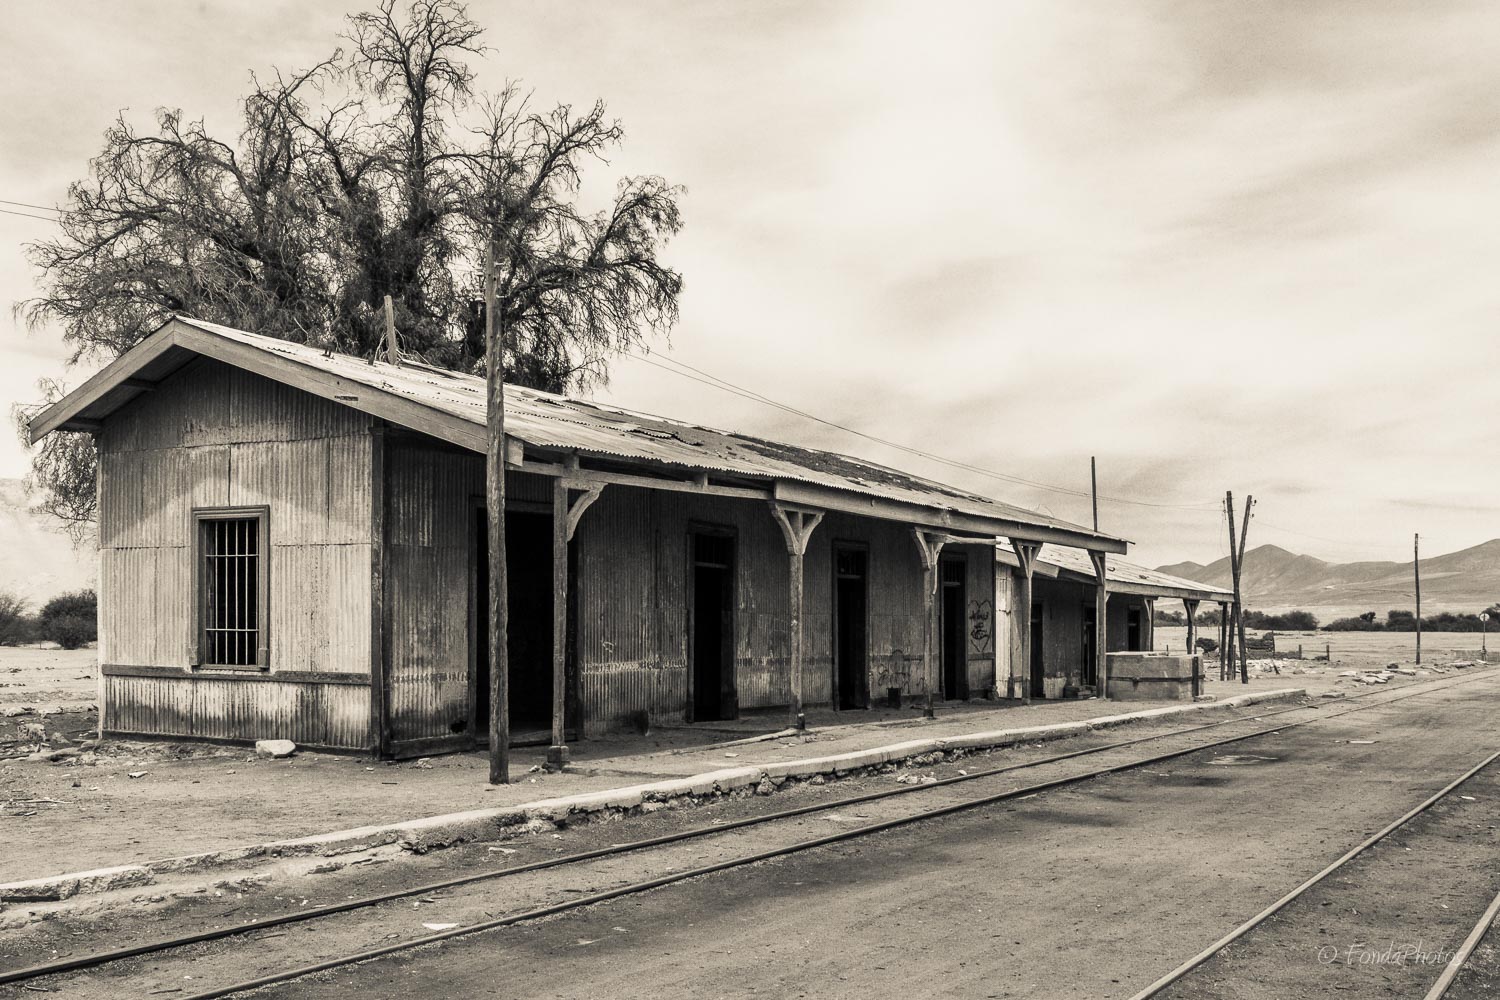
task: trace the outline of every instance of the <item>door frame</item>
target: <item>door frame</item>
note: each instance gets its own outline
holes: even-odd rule
[[[740,557],[739,532],[737,527],[720,523],[689,521],[686,530],[685,548],[686,568],[684,584],[686,611],[685,643],[687,655],[685,721],[696,722],[696,683],[695,632],[697,621],[696,595],[697,537],[701,535],[728,538],[731,543],[731,560],[728,569],[726,604],[728,612],[728,624],[721,642],[723,649],[723,668],[727,673],[731,712],[725,712],[722,679],[720,720],[737,718],[739,714],[737,676],[734,659],[737,622],[738,581]]]
[[[864,638],[864,665],[859,677],[858,689],[855,693],[854,704],[868,710],[870,703],[869,681],[870,665],[870,581],[872,574],[869,542],[836,538],[832,543],[830,560],[832,648],[831,702],[835,711],[842,710],[840,683],[841,664],[839,660],[839,628],[840,618],[838,557],[840,552],[856,552],[864,555],[864,569],[862,580],[864,587],[864,618],[862,631]]]
[[[939,671],[943,697],[949,700],[967,700],[969,696],[967,643],[968,639],[967,617],[968,591],[968,554],[964,552],[943,552],[940,556],[938,566],[938,580],[939,598],[937,605],[939,643],[938,641]],[[945,605],[943,594],[948,586],[943,579],[943,569],[944,565],[962,565],[963,577],[955,586],[961,589],[962,602],[959,611],[959,621],[957,653],[959,660],[957,675],[957,691],[949,692],[946,687],[946,664],[942,662],[943,638],[946,632],[943,612]]]
[[[479,718],[479,629],[483,620],[478,584],[479,568],[478,540],[479,536],[479,518],[487,518],[487,500],[482,494],[470,494],[469,542],[467,548],[468,580],[468,620],[467,635],[469,735],[474,746],[488,746],[489,718]],[[576,577],[573,553],[574,547],[569,543],[567,643],[566,679],[570,696],[565,702],[565,729],[582,729],[577,725],[581,707],[577,705],[578,672],[576,662],[576,620],[574,603],[576,599]],[[548,502],[506,499],[504,515],[515,513],[552,514],[552,504]]]
[[[1026,664],[1027,676],[1027,688],[1031,697],[1045,699],[1045,659],[1044,642],[1046,615],[1046,601],[1033,600],[1028,612],[1029,651],[1030,661]]]

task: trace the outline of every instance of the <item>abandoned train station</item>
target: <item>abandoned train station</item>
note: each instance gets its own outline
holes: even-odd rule
[[[634,718],[697,722],[783,708],[794,721],[805,704],[862,709],[874,701],[1057,696],[1106,675],[1108,650],[1089,640],[1088,613],[1102,609],[1109,647],[1150,649],[1150,598],[1218,599],[1199,585],[1153,590],[1107,560],[1127,550],[1122,539],[849,457],[719,431],[514,386],[507,392],[506,519],[512,733],[563,741],[604,733]],[[416,364],[369,361],[177,317],[31,422],[32,440],[57,430],[92,432],[99,454],[101,729],[110,733],[240,741],[285,737],[307,746],[407,756],[470,748],[486,740],[488,707],[484,379]]]
[[[1008,541],[997,544],[996,618],[1002,629],[1014,621],[1014,609],[1029,607],[1028,629],[1013,627],[999,639],[1002,650],[1002,689],[1011,697],[1056,698],[1100,691],[1099,677],[1106,677],[1109,698],[1174,699],[1199,695],[1201,662],[1195,662],[1196,628],[1194,617],[1203,603],[1227,604],[1234,596],[1228,590],[1154,571],[1112,555],[1096,556],[1076,548],[1048,545],[1029,561]],[[1157,600],[1182,601],[1189,635],[1181,654],[1155,653],[1153,624]],[[1105,620],[1103,650],[1098,646],[1098,620]],[[1097,562],[1103,562],[1102,584]]]

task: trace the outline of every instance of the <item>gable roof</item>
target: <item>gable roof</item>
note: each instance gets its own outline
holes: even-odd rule
[[[513,449],[506,458],[512,469],[531,466],[515,463],[515,442],[540,456],[566,456],[646,469],[652,475],[706,474],[764,488],[767,498],[881,516],[895,516],[977,534],[1018,535],[1118,552],[1126,551],[1125,541],[1074,524],[852,457],[695,425],[612,406],[516,386],[506,386],[506,435]],[[32,442],[55,430],[91,430],[118,408],[197,356],[214,358],[479,453],[486,451],[485,379],[417,364],[373,362],[184,317],[175,317],[85,383],[30,421]]]
[[[1154,597],[1182,598],[1207,602],[1218,602],[1232,599],[1232,592],[1221,588],[1152,570],[1112,555],[1106,557],[1106,579],[1109,592]],[[1086,552],[1077,548],[1055,545],[1044,545],[1037,557],[1036,572],[1073,582],[1093,584],[1096,578],[1091,560]],[[1019,564],[1009,542],[997,543],[997,558],[1002,564],[1015,567]]]

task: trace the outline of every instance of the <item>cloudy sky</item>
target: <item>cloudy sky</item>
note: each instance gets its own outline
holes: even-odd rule
[[[1500,536],[1496,417],[1500,388],[1500,10],[1491,3],[1054,3],[475,3],[492,52],[477,65],[481,87],[517,77],[544,102],[606,100],[627,129],[627,149],[593,178],[602,187],[622,173],[656,172],[687,187],[685,231],[669,251],[687,281],[680,326],[657,351],[832,421],[1006,476],[1086,492],[1090,455],[1100,461],[1102,504],[1102,528],[1132,538],[1140,561],[1211,560],[1227,550],[1218,504],[1226,488],[1258,498],[1252,538],[1330,559],[1405,558],[1416,530],[1432,554]],[[319,2],[214,3],[15,0],[0,52],[0,199],[51,206],[80,175],[118,110],[143,123],[156,106],[180,107],[229,134],[252,71],[304,66],[332,48],[346,6]],[[1088,500],[919,459],[625,358],[600,396],[632,407],[843,450],[1085,522]],[[37,377],[67,375],[56,331],[28,332],[5,313],[0,321],[0,402],[31,398]],[[0,302],[36,294],[22,245],[51,231],[47,221],[0,213]],[[8,433],[0,437],[0,478],[24,474],[26,454]]]

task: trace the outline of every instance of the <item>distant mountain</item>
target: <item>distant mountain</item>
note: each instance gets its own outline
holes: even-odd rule
[[[0,479],[0,590],[15,593],[31,601],[34,609],[51,597],[66,591],[96,586],[95,554],[91,544],[76,549],[67,536],[58,530],[51,519],[31,512],[32,502],[19,479]]]
[[[1415,606],[1413,572],[1411,563],[1381,562],[1331,563],[1265,544],[1246,553],[1241,582],[1247,607],[1267,611],[1297,608],[1332,610],[1319,616],[1325,619],[1372,610],[1382,615],[1391,608],[1411,609]],[[1420,560],[1424,614],[1445,611],[1477,612],[1500,600],[1500,538],[1467,549]],[[1224,587],[1233,584],[1228,557],[1203,565],[1190,561],[1159,567],[1161,572]]]

